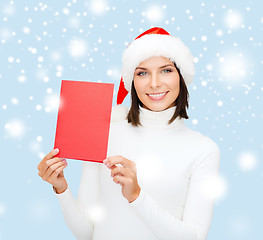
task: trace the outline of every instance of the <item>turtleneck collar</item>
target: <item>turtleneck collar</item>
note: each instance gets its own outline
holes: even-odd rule
[[[140,115],[140,120],[143,127],[149,127],[168,128],[179,128],[183,126],[184,126],[184,120],[178,117],[170,124],[168,123],[169,121],[172,117],[176,108],[176,106],[172,107],[162,111],[157,112],[146,109],[140,106],[139,105]]]

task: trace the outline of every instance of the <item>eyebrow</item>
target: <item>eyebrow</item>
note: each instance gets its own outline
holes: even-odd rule
[[[169,66],[176,67],[172,64],[169,64],[165,65],[159,68],[164,68]]]
[[[161,66],[160,69],[170,66],[172,67],[176,67],[172,64],[166,64],[168,65]],[[139,69],[143,70],[147,70],[147,68],[139,67],[138,66],[135,70]]]

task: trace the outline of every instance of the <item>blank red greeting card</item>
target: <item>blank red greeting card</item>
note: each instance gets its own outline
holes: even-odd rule
[[[111,114],[113,94],[114,84],[79,81],[62,80],[61,86],[60,99],[58,114],[54,148],[59,148],[59,152],[58,157],[88,161],[101,162],[107,157],[107,151],[109,131]]]

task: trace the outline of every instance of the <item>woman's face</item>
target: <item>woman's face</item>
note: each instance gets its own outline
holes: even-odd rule
[[[137,93],[138,97],[142,103],[144,108],[154,111],[161,111],[169,108],[175,105],[175,101],[179,95],[180,85],[180,77],[178,72],[173,63],[168,59],[164,57],[152,57],[140,63],[140,65],[135,69],[134,76],[134,86]]]

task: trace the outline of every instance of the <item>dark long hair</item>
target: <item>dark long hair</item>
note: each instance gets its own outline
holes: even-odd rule
[[[179,94],[175,101],[176,110],[175,111],[172,117],[169,121],[168,123],[171,124],[177,117],[182,118],[188,119],[189,118],[187,114],[186,108],[188,108],[189,107],[188,102],[189,95],[187,87],[179,69],[177,68],[176,64],[174,64],[179,74],[180,80],[180,89]],[[138,125],[142,126],[142,125],[139,118],[140,111],[139,113],[139,106],[143,107],[142,106],[142,103],[138,97],[134,86],[134,81],[132,81],[131,96],[131,107],[129,111],[126,120],[134,126],[138,126]]]

